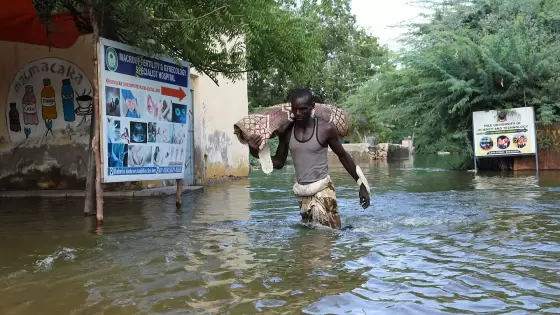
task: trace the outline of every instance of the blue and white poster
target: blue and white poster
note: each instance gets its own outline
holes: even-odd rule
[[[187,152],[187,102],[191,99],[187,96],[190,71],[188,64],[184,62],[180,64],[169,58],[154,58],[133,47],[101,38],[100,43],[100,103],[102,114],[103,157],[104,161],[103,174],[103,182],[118,182],[152,180],[183,179],[184,163]]]

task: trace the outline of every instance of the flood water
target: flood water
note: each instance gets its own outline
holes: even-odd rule
[[[105,205],[105,226],[99,231],[92,226],[92,218],[82,217],[82,199],[0,200],[0,314],[398,314],[560,314],[560,172],[542,172],[538,178],[531,172],[520,174],[480,174],[448,170],[452,158],[416,157],[414,161],[363,167],[372,187],[372,207],[366,210],[359,209],[357,186],[342,168],[332,169],[332,176],[336,186],[343,225],[352,225],[354,229],[341,231],[300,227],[297,203],[290,190],[295,177],[291,168],[266,176],[256,170],[248,180],[208,187],[203,191],[184,196],[184,209],[175,210],[174,198],[107,199]]]

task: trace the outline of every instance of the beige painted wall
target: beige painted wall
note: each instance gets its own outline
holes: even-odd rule
[[[39,124],[37,131],[25,139],[23,123],[20,132],[11,132],[11,140],[6,107],[12,100],[8,100],[10,86],[18,71],[33,61],[43,58],[58,58],[66,60],[81,69],[91,82],[93,74],[91,35],[80,37],[74,46],[68,49],[49,49],[45,47],[0,41],[0,114],[0,189],[81,189],[85,183],[85,173],[88,159],[89,115],[86,123],[76,127],[77,121],[69,123],[64,121],[62,106],[58,105],[58,116],[54,121],[54,135],[43,136],[45,123],[41,116],[41,83],[35,83],[34,90],[36,99]],[[247,83],[245,79],[234,83],[220,77],[220,86],[216,86],[213,81],[193,70],[192,75],[194,90],[194,131],[195,153],[194,157],[196,181],[199,184],[229,176],[249,176],[249,158],[247,148],[239,143],[233,133],[233,124],[248,112]],[[59,83],[53,85],[57,98],[60,103],[61,76],[55,79]],[[133,187],[161,186],[160,182],[139,182]],[[19,116],[23,115],[23,101],[18,101]],[[20,136],[23,140],[15,141],[13,135]],[[114,185],[123,188],[130,185]],[[75,88],[76,93],[83,93]]]
[[[193,70],[192,75],[194,90],[194,111],[195,115],[194,128],[195,152],[195,174],[198,184],[222,178],[226,176],[241,177],[249,176],[249,153],[247,147],[239,142],[233,132],[233,124],[248,114],[248,105],[247,82],[245,78],[236,82],[232,82],[219,76],[219,87],[210,78]]]

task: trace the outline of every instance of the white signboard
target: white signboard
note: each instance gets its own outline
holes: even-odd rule
[[[476,157],[513,156],[517,155],[536,154],[537,148],[534,111],[532,107],[522,107],[520,108],[508,109],[504,111],[481,111],[473,113],[474,144]]]
[[[182,179],[183,175],[186,153],[187,121],[187,95],[190,70],[187,63],[178,64],[169,58],[153,58],[133,47],[104,39],[100,39],[100,104],[102,112],[103,148],[103,182],[118,182],[148,180]]]

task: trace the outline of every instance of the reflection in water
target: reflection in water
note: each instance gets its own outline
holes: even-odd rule
[[[494,174],[492,175],[475,175],[473,181],[475,189],[480,190],[492,191],[492,197],[505,203],[514,195],[516,199],[523,199],[527,201],[536,200],[542,196],[542,191],[540,190],[538,177],[534,175],[515,175],[506,176]]]
[[[253,262],[254,254],[250,249],[250,241],[247,234],[238,222],[245,222],[251,219],[249,214],[251,203],[248,186],[250,180],[243,180],[233,183],[229,183],[213,187],[206,188],[206,193],[197,200],[198,209],[190,222],[203,226],[198,235],[186,242],[182,242],[180,248],[187,253],[191,247],[197,250],[189,252],[188,259],[185,264],[184,269],[188,272],[199,273],[206,283],[205,290],[219,292],[216,296],[223,296],[223,298],[205,299],[195,299],[185,302],[190,308],[207,312],[218,312],[224,303],[223,299],[228,299],[228,294],[226,288],[234,284],[234,278],[231,277],[231,273],[240,274],[256,266]],[[215,266],[209,270],[208,265]],[[196,241],[196,246],[191,242]]]
[[[106,220],[103,231],[96,234],[93,218],[83,218],[81,199],[49,200],[0,200],[0,314],[300,314],[482,314],[550,314],[559,312],[560,294],[560,223],[560,193],[557,173],[541,172],[537,178],[534,173],[488,174],[446,170],[455,163],[452,157],[415,157],[414,162],[379,163],[371,168],[363,167],[372,186],[372,207],[365,211],[359,207],[357,186],[343,168],[332,167],[332,177],[337,188],[343,225],[353,224],[354,230],[338,231],[321,228],[311,229],[300,226],[296,199],[292,194],[293,167],[267,176],[257,171],[248,180],[208,187],[202,192],[184,195],[183,209],[175,210],[174,198],[106,199]]]
[[[475,189],[497,189],[506,190],[509,188],[517,189],[520,188],[539,188],[539,181],[537,176],[516,176],[514,173],[510,176],[506,176],[494,174],[492,175],[476,175],[473,180],[474,181]]]

